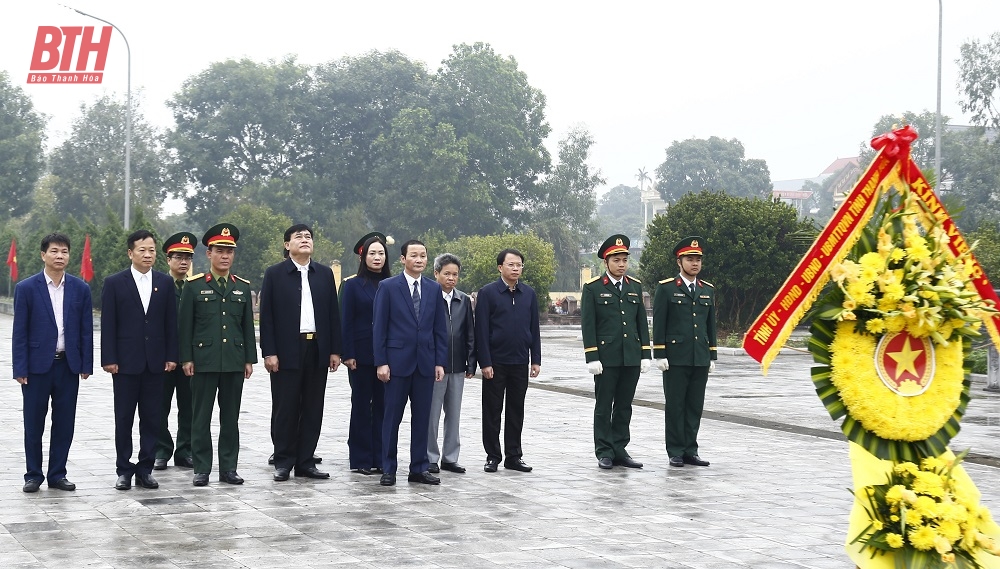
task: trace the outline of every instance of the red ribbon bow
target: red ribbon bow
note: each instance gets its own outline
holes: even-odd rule
[[[918,138],[919,136],[915,128],[909,125],[878,136],[871,140],[871,146],[878,151],[884,149],[884,154],[891,159],[908,155],[910,151],[910,144]]]

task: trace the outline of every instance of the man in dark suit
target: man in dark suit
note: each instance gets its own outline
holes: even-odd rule
[[[192,451],[194,467],[193,486],[206,486],[212,466],[212,443],[211,422],[217,394],[219,410],[219,437],[218,441],[219,481],[231,484],[241,484],[245,481],[237,472],[239,449],[239,435],[238,422],[244,381],[251,376],[253,364],[258,360],[249,281],[230,273],[240,230],[231,224],[221,223],[209,229],[201,238],[210,264],[210,273],[190,276],[182,292],[178,313],[179,358],[186,376],[191,377],[193,411],[192,420]]]
[[[313,457],[321,431],[328,371],[336,371],[340,364],[341,342],[340,314],[335,280],[331,268],[312,261],[313,239],[310,227],[299,223],[287,229],[284,235],[285,261],[269,267],[265,272],[259,299],[260,342],[266,370],[270,373],[272,399],[271,434],[274,450],[275,481],[287,481],[293,466],[296,476],[322,479],[329,478],[329,474],[318,469]]]
[[[581,307],[581,325],[585,356],[590,374],[594,375],[595,387],[594,437],[599,469],[610,469],[617,465],[629,468],[641,468],[643,464],[632,459],[625,448],[630,441],[630,421],[632,414],[632,403],[640,375],[650,368],[650,337],[640,280],[626,275],[629,258],[629,238],[621,233],[607,238],[597,253],[605,261],[606,272],[587,282],[583,287]]]
[[[12,358],[14,379],[21,385],[23,400],[24,440],[26,460],[24,492],[36,492],[46,477],[42,472],[42,439],[47,411],[51,399],[52,416],[47,477],[49,488],[71,491],[77,487],[66,478],[66,464],[73,437],[80,379],[87,379],[93,372],[93,314],[90,288],[83,280],[65,273],[71,246],[68,236],[54,233],[42,238],[41,257],[44,264],[43,271],[18,283],[14,292],[14,320],[12,334]]]
[[[178,358],[176,302],[173,283],[169,276],[152,269],[157,253],[155,238],[148,230],[140,229],[128,235],[127,243],[131,267],[106,278],[103,282],[101,324],[101,363],[104,370],[112,374],[114,398],[117,490],[130,490],[134,474],[138,486],[151,489],[160,486],[151,474],[154,464],[156,443],[160,420],[164,373],[174,369]],[[137,463],[131,463],[133,449],[132,430],[138,408],[140,440]]]
[[[193,460],[191,454],[191,441],[192,404],[190,380],[179,366],[174,369],[165,374],[161,417],[153,470],[166,470],[168,461],[173,455],[175,465],[184,468],[193,468]],[[166,254],[170,275],[174,282],[174,294],[178,306],[181,295],[192,261],[197,238],[193,233],[181,232],[171,236],[163,242],[162,250]],[[169,429],[169,417],[175,392],[177,401],[177,422],[176,445]]]
[[[697,438],[703,409],[708,376],[714,370],[717,353],[714,285],[698,278],[702,268],[704,240],[699,237],[685,237],[673,250],[680,271],[678,276],[661,280],[655,290],[653,317],[653,355],[658,359],[657,366],[663,373],[663,387],[665,398],[665,438],[670,467],[682,467],[686,465],[709,466],[709,462],[699,457]]]
[[[383,428],[383,473],[379,484],[390,487],[396,483],[398,431],[408,398],[411,406],[411,437],[408,481],[439,485],[441,479],[428,472],[429,464],[427,455],[429,419],[434,382],[443,380],[447,354],[447,321],[441,288],[436,281],[420,276],[427,264],[427,252],[423,243],[411,239],[401,246],[404,273],[381,281],[375,296],[373,310],[373,339],[374,357],[378,379],[385,383],[385,410]]]

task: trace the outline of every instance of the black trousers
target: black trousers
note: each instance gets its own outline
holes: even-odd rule
[[[279,362],[279,372],[270,374],[272,402],[271,433],[274,450],[274,467],[302,470],[316,466],[313,458],[321,431],[324,408],[328,366],[319,366],[317,362],[317,341],[302,339],[300,347],[301,361],[296,362],[298,369],[284,369],[284,365],[291,365],[293,362]]]
[[[152,472],[155,456],[155,449],[159,432],[162,407],[164,371],[154,372],[147,369],[143,374],[113,374],[113,387],[115,423],[116,470],[117,475],[131,476],[137,472],[147,474]],[[139,448],[137,463],[131,463],[133,451],[132,432],[137,409],[139,418]]]
[[[529,366],[525,364],[493,364],[494,375],[493,379],[483,381],[483,444],[488,458],[499,462],[505,454],[508,461],[522,458],[521,436],[524,417],[524,402],[527,390]],[[505,410],[503,454],[501,453],[500,436],[501,415]]]
[[[348,370],[349,379],[352,390],[350,422],[348,444],[349,452],[350,469],[382,467],[382,434],[384,415],[385,384],[377,379],[376,366],[359,364],[356,370]]]

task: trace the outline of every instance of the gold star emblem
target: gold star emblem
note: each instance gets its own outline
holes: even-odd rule
[[[920,377],[917,372],[915,363],[917,359],[923,352],[923,350],[913,350],[909,341],[905,341],[901,350],[897,352],[885,353],[896,362],[895,378],[894,379],[898,381],[902,374],[909,372],[914,376]]]

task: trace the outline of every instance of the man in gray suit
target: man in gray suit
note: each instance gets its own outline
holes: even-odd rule
[[[434,262],[434,275],[441,288],[447,310],[448,330],[448,358],[444,368],[445,375],[443,380],[434,384],[430,414],[428,441],[429,472],[436,473],[443,470],[462,474],[467,470],[458,463],[460,446],[459,427],[464,381],[474,375],[477,366],[474,324],[474,311],[469,297],[455,287],[459,279],[462,262],[454,255],[446,253],[437,257]],[[443,452],[439,451],[438,442],[439,421],[442,410],[444,411],[444,437]],[[438,468],[438,459],[442,462]]]

